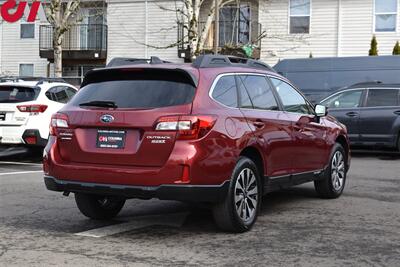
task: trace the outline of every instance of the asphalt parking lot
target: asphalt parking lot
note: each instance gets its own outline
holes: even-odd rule
[[[259,218],[252,231],[242,234],[231,234],[219,232],[213,222],[211,213],[205,209],[176,202],[129,200],[121,213],[114,221],[106,222],[91,221],[82,216],[76,208],[73,196],[65,197],[58,193],[46,191],[42,178],[41,165],[35,160],[25,163],[9,160],[0,162],[0,266],[38,266],[57,265],[80,266],[174,266],[198,265],[295,266],[400,266],[400,155],[362,154],[354,155],[344,195],[336,200],[322,200],[316,197],[312,185],[306,185],[268,195],[263,200],[263,207]]]

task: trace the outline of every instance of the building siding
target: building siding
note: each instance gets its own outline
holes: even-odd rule
[[[147,3],[147,17],[146,14],[146,1],[108,1],[108,61],[115,57],[128,57],[147,58],[151,56],[158,56],[165,60],[180,61],[177,57],[177,47],[163,48],[177,42],[176,14],[172,11],[165,11],[159,6],[175,10],[175,1],[148,1]]]
[[[262,25],[268,36],[262,40],[261,53],[261,58],[269,63],[274,63],[279,60],[285,58],[292,58],[305,57],[312,53],[314,57],[328,57],[337,55],[337,32],[338,2],[330,0],[316,0],[311,2],[311,15],[310,34],[289,34],[289,4],[288,0],[273,0],[260,2],[259,18]]]
[[[40,21],[35,21],[35,39],[20,39],[20,23],[10,23],[4,22],[2,26],[1,38],[2,40],[1,45],[2,47],[0,56],[1,66],[0,73],[8,75],[19,75],[19,64],[34,64],[34,76],[46,76],[47,72],[47,59],[41,59],[39,55],[39,27]]]
[[[261,59],[273,64],[281,59],[288,58],[301,58],[308,57],[311,52],[315,57],[356,56],[367,56],[373,34],[375,34],[378,41],[379,55],[390,55],[397,40],[400,40],[400,0],[398,4],[397,32],[383,33],[374,33],[374,0],[311,0],[311,19],[310,34],[298,35],[288,34],[289,30],[289,0],[260,1],[259,17],[263,27],[271,38],[265,38],[262,42],[262,47]]]
[[[311,52],[314,57],[357,56],[368,55],[371,39],[374,34],[374,0],[311,0],[311,15],[310,34],[289,34],[289,0],[258,0],[248,0],[252,7],[252,20],[259,20],[267,36],[262,40],[261,51],[261,59],[272,65],[281,59],[290,58],[307,58]],[[174,10],[181,5],[180,1],[162,0],[107,0],[108,48],[108,61],[115,57],[129,57],[148,58],[152,56],[158,56],[163,59],[178,62],[183,62],[178,57],[176,47],[162,48],[177,42],[176,14]],[[47,60],[39,58],[39,25],[45,22],[43,10],[40,10],[40,18],[36,21],[35,34],[35,39],[20,39],[20,23],[9,23],[3,22],[0,26],[0,73],[18,75],[20,63],[30,63],[34,64],[35,75],[44,77],[47,73]],[[400,0],[398,1],[397,32],[391,33],[375,33],[378,41],[379,55],[390,55],[396,41],[400,40]],[[205,20],[210,5],[212,0],[205,0],[204,4],[205,8],[201,12],[201,20]],[[164,10],[159,7],[164,7],[173,11]]]
[[[400,0],[398,4],[397,32],[385,32],[387,33],[380,32],[374,33],[374,0],[342,0],[342,31],[341,56],[362,56],[367,55],[370,48],[370,43],[373,35],[375,34],[378,42],[379,55],[391,55],[395,44],[397,40],[400,40]]]

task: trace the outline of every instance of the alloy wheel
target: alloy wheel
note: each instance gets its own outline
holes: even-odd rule
[[[333,157],[331,167],[331,174],[332,184],[335,191],[340,191],[342,188],[344,184],[345,174],[345,162],[344,157],[341,151],[336,151]]]
[[[244,168],[240,173],[236,181],[234,194],[235,206],[237,215],[241,218],[243,222],[248,222],[253,220],[256,214],[258,203],[258,190],[257,179],[253,171],[248,168]]]

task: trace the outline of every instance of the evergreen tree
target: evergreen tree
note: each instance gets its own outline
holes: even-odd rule
[[[393,49],[393,53],[391,54],[396,55],[400,55],[400,45],[399,41],[397,41]]]
[[[369,52],[369,56],[378,56],[378,45],[377,40],[375,35],[374,35],[371,41],[371,46]]]

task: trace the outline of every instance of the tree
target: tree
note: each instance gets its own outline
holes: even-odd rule
[[[104,1],[88,1],[72,0],[68,1],[62,0],[51,0],[44,4],[44,8],[47,20],[53,28],[53,38],[54,60],[54,67],[55,77],[62,77],[62,47],[64,39],[65,34],[71,29],[71,27],[80,22],[84,19],[83,14],[78,14],[82,4],[89,7],[97,8],[101,7],[98,5],[104,5]],[[100,12],[93,16],[99,16],[105,10],[101,10]]]
[[[47,20],[52,25],[53,29],[53,38],[54,60],[54,67],[55,77],[62,77],[62,46],[64,38],[65,33],[69,30],[72,25],[76,23],[76,20],[72,19],[72,16],[77,14],[80,6],[80,0],[73,0],[65,2],[61,0],[50,0],[50,2],[44,7]]]
[[[371,41],[371,46],[369,52],[369,56],[378,56],[378,45],[377,40],[375,35],[374,35]]]
[[[215,0],[175,0],[175,7],[176,8],[155,2],[158,7],[164,11],[174,13],[176,17],[177,26],[168,27],[164,27],[158,32],[171,32],[171,35],[179,27],[183,27],[184,31],[178,33],[178,41],[164,45],[156,45],[138,40],[135,37],[131,32],[126,31],[122,34],[132,39],[135,43],[157,49],[167,49],[175,47],[179,47],[183,49],[188,48],[189,52],[188,56],[192,61],[198,54],[211,53],[214,51],[208,50],[207,43],[211,34],[216,34],[210,31],[213,25],[215,16]],[[267,39],[286,40],[290,47],[284,47],[278,52],[293,50],[307,43],[307,39],[311,36],[307,34],[301,35],[290,35],[271,32],[265,30],[261,32],[257,32],[258,36],[251,35],[252,39],[246,44],[235,44],[227,43],[224,47],[220,47],[219,53],[225,53],[242,54],[247,57],[246,48],[251,47],[252,49],[263,39]],[[240,10],[240,0],[217,0],[219,9],[231,4],[236,5]],[[273,51],[263,50],[264,54],[269,52],[270,56],[275,56]],[[239,18],[240,14],[237,14],[236,23]],[[256,55],[260,50],[254,49]],[[157,34],[155,31],[151,34]],[[235,34],[234,30],[231,34]],[[233,25],[231,27],[238,27]]]
[[[206,40],[214,19],[215,15],[215,1],[213,1],[207,13],[207,17],[205,21],[204,25],[200,26],[200,11],[204,4],[205,0],[183,0],[183,8],[174,10],[169,9],[159,6],[162,9],[176,12],[177,14],[178,22],[182,23],[184,28],[186,29],[187,34],[182,37],[175,46],[182,44],[187,45],[190,49],[190,57],[193,58],[200,54],[204,49],[205,44]],[[237,0],[218,0],[218,9],[219,9],[228,4],[239,1]]]
[[[400,55],[400,45],[399,41],[397,41],[393,49],[393,53],[391,54],[396,55]]]

